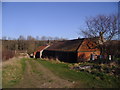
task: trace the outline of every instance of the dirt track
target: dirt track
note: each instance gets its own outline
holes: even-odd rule
[[[71,88],[73,87],[73,83],[67,80],[62,79],[59,77],[53,74],[50,70],[46,68],[41,64],[38,62],[34,60],[26,60],[26,67],[25,72],[22,79],[18,84],[13,87],[16,88],[69,88],[67,87]]]

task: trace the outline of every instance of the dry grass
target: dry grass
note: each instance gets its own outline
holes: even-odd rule
[[[19,62],[21,62],[19,58],[17,59],[18,58],[13,58],[5,62],[3,62],[2,67],[2,82],[3,80],[2,84],[3,82],[3,87],[4,87],[8,88],[12,86],[18,82],[19,82],[19,81],[22,77],[22,70],[21,63]]]

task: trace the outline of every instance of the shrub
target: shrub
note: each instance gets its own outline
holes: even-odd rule
[[[9,59],[15,56],[15,52],[11,50],[2,50],[2,60],[4,61]]]

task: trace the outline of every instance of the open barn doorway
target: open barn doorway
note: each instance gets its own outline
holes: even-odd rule
[[[40,52],[36,52],[35,58],[40,58]]]

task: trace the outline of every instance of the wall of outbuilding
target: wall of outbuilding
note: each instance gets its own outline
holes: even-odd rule
[[[77,52],[63,51],[56,51],[48,50],[44,50],[43,53],[42,58],[55,59],[57,59],[61,61],[73,63],[77,62]]]
[[[100,55],[100,51],[96,51],[86,52],[88,51],[84,52],[80,51],[82,52],[78,52],[77,56],[79,57],[77,59],[79,63],[81,61],[86,61],[93,60],[91,58],[91,54],[95,55],[94,56],[94,59],[97,59],[98,55]]]
[[[77,51],[79,53],[77,54],[78,60],[77,58],[78,62],[83,61],[87,61],[91,60],[91,54],[95,55],[94,56],[94,59],[97,59],[97,56],[100,55],[100,51],[97,47],[96,49],[96,44],[95,43],[91,41],[86,39],[87,40],[84,40],[82,44],[80,46]]]

